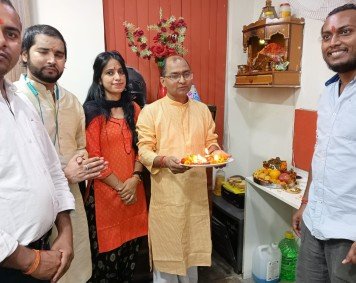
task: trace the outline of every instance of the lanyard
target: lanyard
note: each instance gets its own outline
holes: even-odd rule
[[[59,99],[59,89],[56,83],[54,90],[55,92],[55,136],[53,141],[52,141],[55,146],[57,140],[58,134],[58,121]],[[36,97],[40,112],[40,116],[43,124],[44,124],[44,120],[43,115],[40,98],[39,97],[39,93],[37,89],[35,87],[29,80],[26,75],[25,78],[25,79],[27,86],[30,90],[32,94]],[[58,140],[58,144],[59,146],[59,142]]]

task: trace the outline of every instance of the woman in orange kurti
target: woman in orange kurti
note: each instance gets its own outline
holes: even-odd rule
[[[93,273],[90,282],[130,282],[132,278],[139,242],[136,238],[147,235],[147,213],[144,189],[141,180],[142,165],[137,159],[137,136],[135,125],[140,109],[138,105],[132,101],[131,93],[126,90],[126,83],[128,79],[128,75],[124,60],[118,52],[103,52],[96,57],[93,68],[94,72],[93,81],[88,93],[84,106],[86,117],[86,124],[87,150],[90,156],[101,156],[110,163],[99,178],[94,180],[86,206],[88,218],[92,251]]]

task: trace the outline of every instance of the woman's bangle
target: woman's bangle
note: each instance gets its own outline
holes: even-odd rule
[[[308,199],[304,198],[302,198],[301,203],[302,204],[307,204],[308,203]]]
[[[41,254],[40,250],[32,249],[35,253],[35,258],[33,262],[29,268],[26,272],[23,273],[26,275],[30,275],[36,271],[40,263],[41,259]]]
[[[160,162],[160,168],[164,168],[165,164],[164,159],[165,161],[166,156],[162,156]]]

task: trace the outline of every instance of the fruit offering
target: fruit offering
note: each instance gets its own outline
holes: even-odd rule
[[[278,157],[274,158],[273,158],[267,161],[263,161],[263,167],[266,168],[276,169],[282,171],[286,171],[287,169],[287,162],[285,161],[283,161]]]
[[[283,188],[285,189],[293,187],[296,185],[296,174],[293,169],[287,170],[287,162],[282,160],[278,157],[263,162],[263,168],[258,169],[253,173],[254,181],[262,185],[266,186],[270,186],[278,188]]]

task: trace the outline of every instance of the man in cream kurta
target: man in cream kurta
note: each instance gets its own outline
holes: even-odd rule
[[[24,93],[36,109],[57,151],[61,164],[69,183],[71,191],[75,198],[76,208],[71,214],[73,229],[74,251],[74,258],[70,268],[64,276],[60,279],[59,283],[77,283],[86,282],[91,276],[92,268],[87,219],[78,182],[98,176],[105,165],[103,160],[99,158],[87,158],[85,135],[85,118],[82,106],[75,96],[57,84],[57,80],[62,75],[66,58],[66,49],[65,42],[61,34],[51,26],[43,25],[28,27],[25,33],[22,48],[22,60],[27,69],[27,75],[23,75],[15,84],[19,92]],[[55,229],[52,233],[52,239],[55,239],[57,232]]]
[[[195,168],[189,169],[179,164],[182,157],[192,153],[204,155],[206,147],[210,152],[219,151],[215,129],[215,125],[208,107],[203,103],[188,99],[187,94],[192,84],[192,75],[189,65],[182,57],[172,56],[165,60],[161,76],[161,82],[167,89],[167,96],[149,105],[145,106],[140,115],[137,124],[139,139],[139,152],[140,160],[148,169],[151,173],[151,198],[149,212],[149,243],[154,272],[154,282],[178,282],[178,277],[180,282],[197,282],[196,266],[211,266],[211,252],[210,221],[205,168]]]

